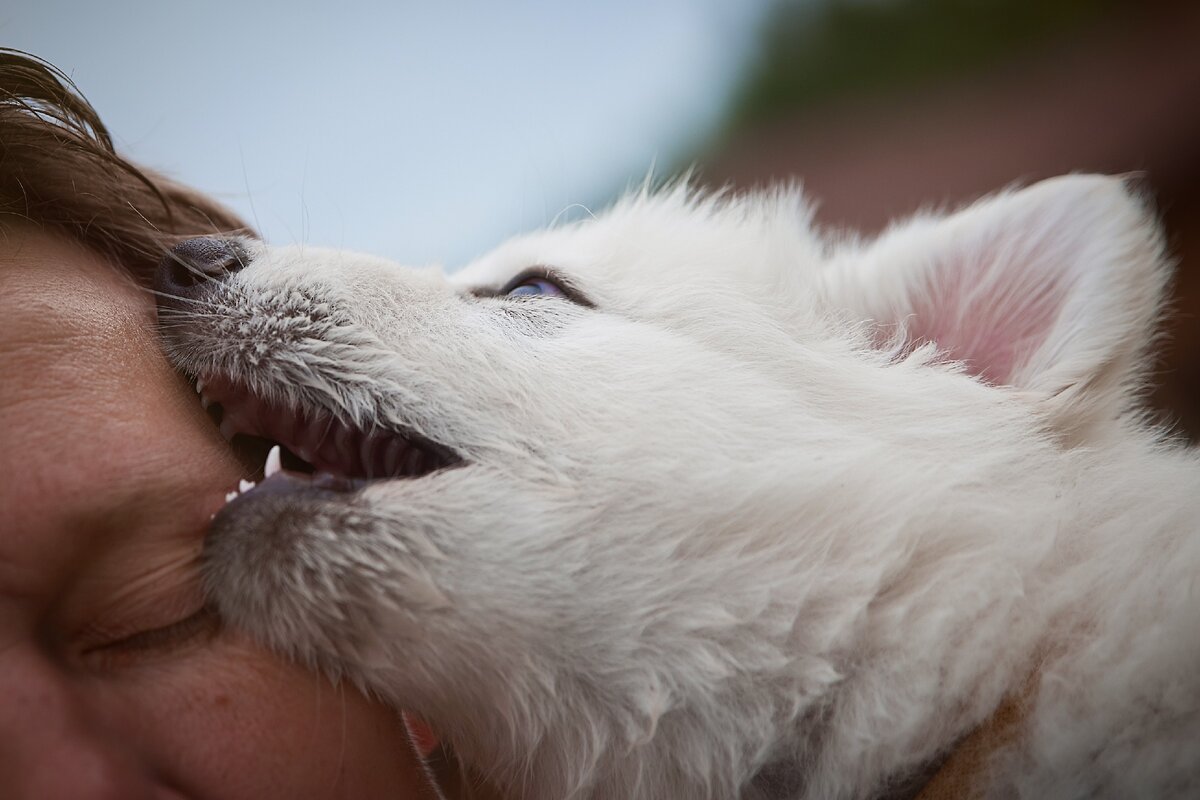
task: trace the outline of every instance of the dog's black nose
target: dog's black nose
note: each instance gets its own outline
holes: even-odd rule
[[[158,301],[160,306],[187,306],[189,302],[199,300],[209,285],[220,281],[243,268],[248,263],[248,256],[244,248],[236,241],[208,237],[186,239],[167,252],[158,265],[154,287],[160,293]]]

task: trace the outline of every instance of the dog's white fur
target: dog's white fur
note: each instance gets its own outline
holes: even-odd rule
[[[360,425],[405,426],[456,450],[467,463],[423,478],[376,483],[352,498],[318,496],[289,513],[244,511],[220,516],[209,543],[209,584],[224,615],[282,650],[350,677],[399,707],[417,710],[475,767],[522,798],[869,798],[899,784],[988,718],[1005,697],[1032,686],[1018,742],[993,761],[984,786],[991,797],[1200,797],[1200,466],[1194,453],[1165,441],[1135,409],[1168,273],[1156,222],[1121,179],[1072,175],[991,197],[955,214],[910,219],[869,242],[819,237],[799,191],[708,197],[683,185],[634,193],[601,217],[516,239],[458,273],[404,269],[372,257],[309,248],[249,246],[254,262],[213,291],[213,304],[169,340],[173,358],[191,372],[227,374],[300,408],[325,407]],[[559,269],[596,307],[561,299],[475,296],[535,264]]]

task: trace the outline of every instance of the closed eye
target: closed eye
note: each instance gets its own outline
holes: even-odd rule
[[[205,605],[189,615],[167,625],[138,631],[104,643],[87,648],[84,652],[85,657],[99,666],[112,667],[177,650],[189,645],[210,639],[220,629],[220,619],[212,607]]]

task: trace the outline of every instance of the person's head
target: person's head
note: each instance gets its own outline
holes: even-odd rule
[[[187,236],[249,230],[235,215],[198,193],[134,166],[116,154],[100,119],[59,72],[25,54],[0,50],[0,474],[0,785],[8,798],[324,797],[416,797],[427,792],[399,716],[345,686],[337,687],[272,655],[222,624],[206,607],[198,583],[198,553],[207,522],[244,471],[183,381],[158,350],[150,280],[166,249]]]

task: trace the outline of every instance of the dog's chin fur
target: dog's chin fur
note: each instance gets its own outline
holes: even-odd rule
[[[1148,427],[1136,408],[1168,271],[1156,222],[1121,179],[1076,175],[997,195],[956,213],[907,220],[870,242],[818,236],[796,189],[740,197],[704,196],[683,185],[634,193],[600,218],[520,237],[451,276],[339,251],[245,243],[251,265],[210,287],[201,308],[165,329],[166,348],[181,370],[239,381],[278,404],[328,410],[354,425],[410,430],[451,450],[462,463],[418,478],[379,481],[353,493],[246,494],[218,517],[207,546],[207,583],[223,616],[283,652],[347,678],[428,720],[477,771],[522,798],[870,798],[904,783],[986,719],[1005,698],[1031,685],[1022,730],[979,781],[989,797],[1200,797],[1200,470],[1195,456]],[[510,278],[533,266],[556,270],[591,306],[562,297],[497,297]]]

